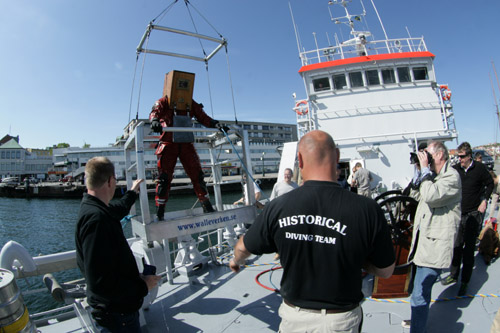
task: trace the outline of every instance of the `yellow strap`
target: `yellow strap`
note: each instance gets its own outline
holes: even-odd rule
[[[20,331],[25,328],[29,321],[29,314],[27,309],[25,305],[25,310],[22,316],[12,324],[2,327],[0,327],[0,333],[15,333]]]

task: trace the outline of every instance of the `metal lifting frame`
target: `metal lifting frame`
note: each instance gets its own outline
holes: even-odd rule
[[[221,163],[217,161],[216,155],[213,151],[218,147],[237,139],[242,140],[243,157],[242,162],[248,172],[251,161],[247,130],[238,130],[222,138],[218,138],[214,135],[220,130],[211,128],[173,128],[163,128],[163,131],[177,132],[200,131],[211,133],[208,137],[208,147],[211,152],[211,165],[214,178],[214,192],[216,201],[217,211],[203,215],[200,208],[197,208],[198,212],[188,210],[166,213],[165,220],[153,222],[151,217],[145,182],[141,183],[141,190],[139,196],[141,208],[141,217],[132,218],[132,231],[135,237],[141,237],[144,248],[148,249],[154,241],[162,244],[165,257],[165,269],[169,282],[173,283],[174,270],[181,275],[189,279],[192,271],[200,264],[205,264],[209,259],[201,255],[197,248],[197,243],[191,235],[214,230],[218,230],[218,245],[226,241],[232,248],[236,243],[238,235],[244,233],[245,229],[244,225],[252,222],[256,215],[255,200],[253,196],[249,197],[251,205],[241,207],[224,209],[222,202],[220,186],[222,182]],[[127,182],[129,189],[132,184],[132,177],[131,172],[135,170],[138,178],[145,178],[144,157],[145,122],[139,122],[127,140],[124,146],[126,156]],[[178,249],[174,265],[172,265],[170,245],[171,242],[177,242]],[[247,184],[247,193],[253,193],[253,184],[250,180]],[[134,147],[136,163],[131,162]],[[135,206],[130,212],[135,215]],[[186,225],[193,226],[185,229]]]
[[[222,47],[227,45],[227,40],[224,38],[216,38],[200,34],[182,30],[156,25],[150,23],[147,28],[137,48],[137,53],[142,53],[140,52],[176,57],[194,60],[204,62],[208,62]],[[169,32],[188,36],[202,39],[214,42],[219,44],[210,54],[204,57],[205,58],[184,54],[180,54],[176,53],[157,50],[149,49],[144,48],[144,44],[149,36],[152,30],[157,30]]]

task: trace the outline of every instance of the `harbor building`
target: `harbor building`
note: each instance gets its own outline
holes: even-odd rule
[[[0,178],[19,177],[20,181],[27,177],[29,178],[59,180],[69,177],[76,178],[83,175],[86,162],[94,156],[106,156],[114,163],[118,179],[125,179],[125,161],[123,145],[137,123],[142,122],[150,123],[147,119],[134,120],[127,124],[122,135],[111,145],[103,147],[89,147],[85,148],[73,147],[43,149],[25,148],[19,144],[19,136],[15,137],[7,135],[0,140]],[[297,140],[297,126],[292,124],[245,121],[220,121],[231,126],[239,126],[248,131],[252,158],[252,172],[257,174],[278,172],[280,156],[279,150],[283,143]],[[145,151],[145,164],[148,178],[152,178],[156,171],[157,158],[154,153],[158,137],[154,137],[154,140],[150,140]],[[208,149],[202,148],[202,143],[206,141],[205,132],[195,132],[197,150],[203,169],[208,175],[211,171],[210,166],[210,158]],[[241,155],[241,148],[228,145],[221,148],[220,157],[231,160],[237,159],[237,153]],[[241,162],[228,162],[223,168],[223,175],[234,175],[241,174]],[[175,173],[175,177],[184,177],[185,175],[182,165],[178,162]],[[194,123],[194,127],[201,127],[199,123]]]
[[[20,180],[26,177],[34,179],[45,179],[53,164],[51,151],[48,149],[39,149],[23,148],[19,143],[19,136],[15,137],[6,134],[0,141],[0,177],[3,179],[9,177],[16,177]]]
[[[280,148],[284,143],[297,140],[297,125],[289,124],[248,121],[237,121],[222,120],[219,122],[232,126],[239,126],[248,131],[252,163],[252,172],[256,174],[274,173],[278,172],[280,159]],[[96,147],[82,148],[74,147],[53,149],[53,168],[50,173],[60,178],[67,176],[75,178],[81,177],[84,171],[84,166],[89,159],[95,156],[107,156],[115,166],[117,180],[125,179],[125,160],[123,147],[130,134],[138,123],[143,122],[149,123],[149,119],[134,119],[127,124],[121,137],[112,145],[105,147]],[[157,168],[157,159],[155,151],[159,136],[152,136],[151,140],[145,142],[144,160],[146,171],[146,177],[150,179],[155,176]],[[195,132],[195,143],[202,167],[207,176],[211,173],[209,150],[202,147],[206,139],[205,132]],[[241,148],[237,146],[225,145],[219,150],[219,158],[226,160],[237,160],[237,154],[242,154]],[[229,162],[221,168],[223,175],[240,175],[242,170],[240,162]],[[187,177],[179,160],[174,173],[175,177]],[[193,126],[201,128],[201,125],[195,122]]]

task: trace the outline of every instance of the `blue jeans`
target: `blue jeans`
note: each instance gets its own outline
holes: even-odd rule
[[[135,311],[137,312],[124,314],[120,313],[109,312],[102,320],[96,320],[96,326],[99,332],[102,333],[116,332],[121,333],[137,333],[141,332],[139,317],[139,312]]]
[[[441,269],[438,269],[426,267],[416,266],[416,272],[413,285],[413,289],[410,302],[411,304],[411,320],[410,333],[422,333],[426,332],[426,327],[428,316],[431,297],[431,293],[433,285],[441,273]]]

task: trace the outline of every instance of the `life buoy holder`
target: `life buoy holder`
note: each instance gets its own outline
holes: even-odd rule
[[[298,115],[302,116],[307,114],[308,112],[308,104],[306,100],[301,100],[295,104],[294,110]]]
[[[444,101],[447,101],[451,100],[451,91],[448,87],[447,85],[441,85],[440,87],[441,95]]]

